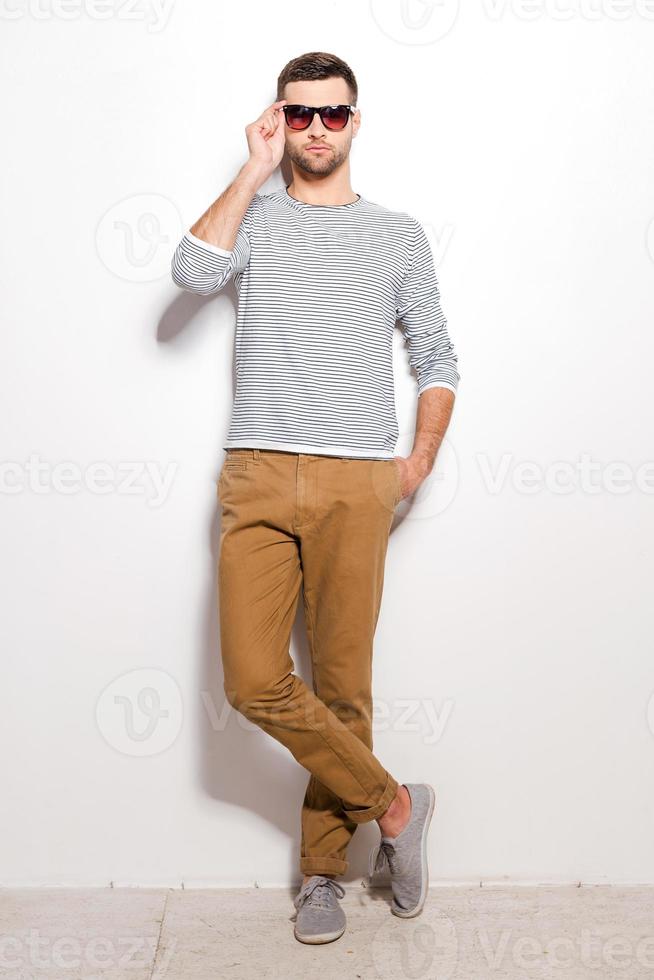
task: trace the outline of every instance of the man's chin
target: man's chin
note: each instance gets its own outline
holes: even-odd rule
[[[301,161],[298,162],[298,166],[307,173],[314,174],[323,174],[323,175],[331,173],[335,168],[332,160],[319,161],[317,160],[307,160],[306,156],[303,156]]]

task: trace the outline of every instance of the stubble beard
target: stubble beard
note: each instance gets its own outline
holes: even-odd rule
[[[296,167],[306,173],[327,176],[335,170],[344,162],[348,155],[350,147],[350,143],[340,148],[329,147],[328,153],[315,153],[305,150],[297,150],[287,146],[287,154]]]

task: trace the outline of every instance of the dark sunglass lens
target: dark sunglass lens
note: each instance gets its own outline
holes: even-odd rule
[[[286,117],[289,127],[293,129],[301,130],[307,127],[310,123],[312,116],[311,110],[304,106],[287,106],[285,109]]]
[[[347,106],[329,106],[323,111],[322,118],[326,128],[336,130],[344,128],[347,123],[349,115],[349,110]]]

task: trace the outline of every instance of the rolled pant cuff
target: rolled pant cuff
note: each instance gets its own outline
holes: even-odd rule
[[[307,856],[300,857],[300,870],[306,874],[345,874],[348,869],[348,862],[344,860],[331,857]]]
[[[377,802],[368,808],[360,809],[345,809],[344,811],[349,819],[356,823],[364,823],[378,818],[386,811],[397,794],[399,788],[399,784],[390,773],[387,773],[387,779],[385,787],[381,796]]]

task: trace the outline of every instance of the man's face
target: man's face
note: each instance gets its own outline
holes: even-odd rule
[[[360,125],[360,114],[357,110],[349,119],[344,129],[336,131],[325,128],[318,113],[314,114],[312,122],[306,130],[294,131],[287,126],[282,112],[282,121],[285,131],[285,144],[286,152],[297,168],[306,173],[327,176],[348,158],[352,141]],[[318,107],[326,105],[351,104],[351,98],[348,86],[344,79],[337,77],[322,80],[296,81],[286,85],[283,97],[287,100],[287,104],[299,104]]]

